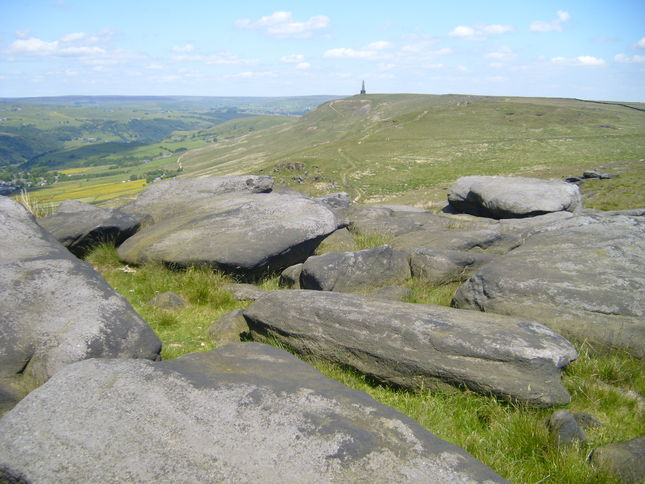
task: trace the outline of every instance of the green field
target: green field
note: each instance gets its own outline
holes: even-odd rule
[[[586,169],[603,168],[640,181],[633,188],[642,187],[645,152],[645,112],[618,105],[592,103],[568,99],[506,98],[464,96],[396,95],[367,95],[329,102],[289,125],[276,127],[188,152],[183,158],[185,176],[195,176],[264,173],[275,177],[277,182],[313,194],[345,189],[362,202],[403,202],[429,207],[444,200],[447,187],[460,176],[476,174],[516,175],[559,178],[580,174]],[[299,162],[304,169],[295,171],[287,165]]]

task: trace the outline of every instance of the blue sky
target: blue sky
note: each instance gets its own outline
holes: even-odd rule
[[[270,96],[325,94],[341,95],[356,94],[363,79],[369,92],[462,93],[469,94],[562,97],[645,102],[645,1],[544,0],[539,2],[497,1],[324,1],[273,1],[57,0],[0,0],[0,97],[64,95],[169,95]]]

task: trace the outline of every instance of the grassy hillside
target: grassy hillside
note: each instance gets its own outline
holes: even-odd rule
[[[645,157],[645,106],[636,104],[631,107],[615,104],[604,104],[568,99],[482,97],[454,95],[437,96],[400,94],[356,96],[329,102],[292,123],[190,151],[183,156],[184,176],[200,176],[255,173],[262,172],[274,176],[278,182],[314,194],[341,189],[351,192],[356,199],[369,202],[390,201],[413,203],[445,200],[445,190],[459,176],[471,174],[510,174],[541,177],[561,177],[579,174],[586,169],[601,167],[640,181],[638,187],[642,188],[643,172],[641,158]]]

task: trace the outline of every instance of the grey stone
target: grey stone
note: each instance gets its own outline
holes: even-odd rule
[[[162,344],[147,324],[134,310],[127,301],[117,294],[90,265],[76,258],[37,223],[21,205],[6,197],[0,197],[0,239],[3,245],[0,258],[0,413],[10,408],[28,392],[47,381],[53,374],[70,363],[89,358],[120,357],[157,359]]]
[[[120,210],[127,213],[151,216],[155,222],[182,215],[185,211],[192,211],[198,205],[216,195],[221,195],[229,193],[264,193],[271,192],[273,185],[273,178],[266,176],[248,175],[250,176],[232,176],[201,178],[178,178],[154,184],[143,192],[133,201],[121,207]]]
[[[543,407],[568,403],[570,396],[560,382],[560,369],[577,357],[576,351],[565,339],[542,325],[526,320],[437,306],[378,300],[353,294],[343,294],[317,291],[295,290],[291,291],[274,291],[251,305],[244,312],[253,338],[274,338],[300,352],[353,367],[386,382],[407,387],[437,388],[448,384],[467,387],[475,391]]]
[[[595,449],[592,455],[591,460],[594,464],[605,468],[621,479],[621,481],[627,484],[641,484],[645,479],[645,436],[641,436],[625,442],[618,442],[599,447]]]
[[[186,301],[180,296],[172,292],[168,291],[169,292],[165,292],[157,294],[151,299],[147,303],[148,305],[156,307],[160,309],[169,310],[173,310],[182,308],[187,305]]]
[[[333,213],[311,198],[299,195],[272,193],[251,193],[240,191],[220,193],[215,190],[209,195],[209,184],[194,196],[189,192],[185,194],[188,201],[176,202],[177,187],[172,185],[169,198],[164,198],[158,189],[151,197],[145,191],[142,195],[145,202],[152,198],[155,204],[141,204],[155,219],[156,224],[142,230],[125,242],[118,250],[119,257],[127,263],[137,264],[150,260],[154,260],[182,267],[194,264],[206,265],[247,278],[252,278],[266,271],[275,271],[303,261],[313,252],[321,240],[337,228],[337,221]],[[177,212],[177,205],[183,207]],[[200,179],[204,184],[208,179]]]
[[[214,343],[218,345],[223,345],[229,343],[239,342],[243,334],[250,332],[243,314],[243,309],[238,309],[224,315],[219,319],[213,322],[209,330],[210,335]]]
[[[478,267],[495,259],[495,255],[461,251],[443,250],[438,250],[418,248],[409,251],[411,272],[413,276],[437,285],[452,282],[464,281],[471,272]]]
[[[159,363],[130,360],[90,360],[67,367],[0,420],[0,475],[29,482],[80,482],[195,483],[356,482],[497,483],[506,481],[465,451],[438,438],[407,417],[379,403],[363,392],[351,390],[328,378],[283,350],[254,343],[237,343],[204,353],[195,353]]]
[[[243,301],[253,301],[263,296],[267,292],[252,284],[237,284],[223,284],[222,289],[230,292],[236,300]]]
[[[597,418],[593,415],[588,413],[574,413],[573,415],[575,420],[582,429],[588,429],[602,427],[603,423]]]
[[[338,192],[325,195],[315,198],[315,200],[320,202],[329,208],[336,216],[339,222],[339,226],[346,227],[350,222],[348,216],[348,212],[351,202],[351,196],[345,192]]]
[[[551,212],[564,211],[574,212],[581,204],[581,192],[576,185],[559,180],[549,180],[520,177],[490,176],[466,176],[458,179],[450,188],[448,194],[448,200],[451,206],[460,211],[477,215],[489,216],[496,218],[510,218],[532,216]]]
[[[378,299],[386,300],[399,301],[403,301],[407,299],[412,296],[412,291],[410,288],[401,286],[387,286],[379,289],[372,293],[371,297]]]
[[[588,170],[583,173],[582,178],[585,179],[599,179],[603,180],[606,179],[610,179],[616,177],[617,175],[604,172],[597,170]]]
[[[518,235],[488,229],[472,230],[450,229],[441,231],[431,230],[419,230],[400,235],[392,240],[391,245],[395,248],[403,249],[422,248],[441,250],[472,251],[482,251],[493,253],[504,254],[522,244],[522,238]]]
[[[645,265],[645,220],[641,217],[586,215],[567,219],[529,237],[522,246],[475,271],[471,277],[456,293],[453,302],[457,307],[530,318],[546,325],[566,336],[605,347],[624,348],[640,358],[645,357],[645,275],[642,269]]]
[[[39,224],[52,234],[55,238],[76,255],[81,257],[94,247],[101,243],[108,242],[118,245],[137,232],[144,217],[127,214],[116,209],[105,209],[75,200],[65,200],[59,207],[55,215],[41,218],[37,220]]]
[[[354,238],[347,228],[340,228],[325,238],[320,244],[317,249],[317,254],[323,254],[329,252],[335,252],[354,251],[358,250],[358,246],[354,239]]]
[[[293,288],[300,289],[300,276],[302,271],[303,263],[299,263],[288,267],[282,271],[279,281],[280,286],[289,288]]]
[[[351,292],[365,290],[403,282],[411,277],[407,254],[403,251],[394,251],[388,245],[355,252],[334,252],[308,258],[303,265],[300,281],[301,288],[326,291]]]
[[[556,410],[550,417],[548,421],[548,426],[551,433],[558,445],[565,446],[575,444],[582,444],[586,442],[586,434],[580,426],[572,413],[567,410]]]

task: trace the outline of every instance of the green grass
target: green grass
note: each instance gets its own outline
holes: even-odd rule
[[[377,400],[402,412],[436,435],[465,449],[509,480],[518,484],[544,482],[580,484],[613,483],[619,482],[587,462],[588,452],[600,445],[630,439],[645,433],[645,419],[643,403],[645,384],[642,362],[623,352],[595,352],[587,343],[576,344],[581,358],[567,366],[563,374],[563,383],[572,395],[572,401],[566,408],[574,412],[589,412],[603,423],[602,427],[587,430],[588,444],[559,449],[545,426],[545,420],[553,410],[529,408],[501,401],[492,396],[480,395],[467,390],[452,389],[439,392],[410,391],[385,385],[350,368],[301,356],[324,374],[354,389],[365,391]],[[206,351],[215,347],[209,335],[210,324],[227,312],[248,305],[234,299],[222,286],[235,280],[208,269],[191,268],[180,271],[173,271],[160,264],[150,263],[131,268],[119,262],[114,246],[103,245],[91,252],[86,258],[105,278],[150,324],[164,344],[163,358],[173,358],[195,351]],[[410,302],[448,305],[459,283],[440,286],[432,286],[413,279],[408,285],[414,290]],[[188,303],[184,309],[165,311],[151,307],[147,303],[156,293],[172,291],[182,296]],[[271,275],[256,283],[265,290],[279,290],[278,275]]]

